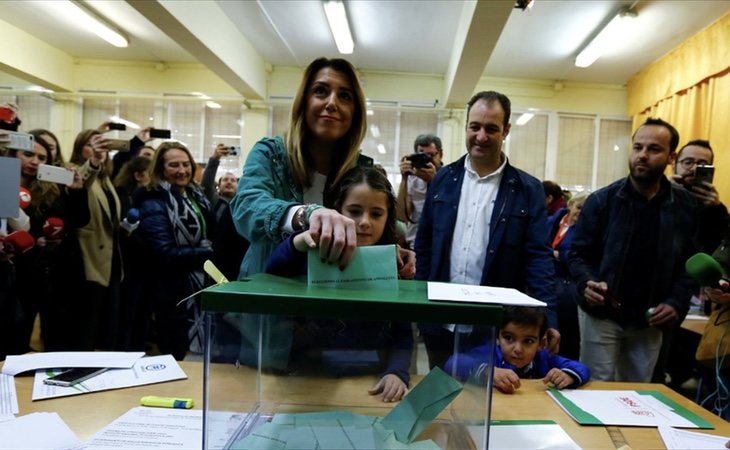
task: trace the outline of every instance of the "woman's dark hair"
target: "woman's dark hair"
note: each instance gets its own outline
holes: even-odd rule
[[[137,173],[148,171],[151,164],[151,160],[145,157],[137,156],[132,159],[123,165],[113,182],[114,186],[125,190],[126,192],[131,193],[137,188],[137,181],[135,177]]]
[[[70,163],[81,166],[86,162],[86,158],[83,155],[83,148],[87,145],[93,136],[103,134],[94,129],[88,129],[79,133],[75,139],[72,152],[70,159]],[[107,157],[105,162],[102,166],[98,176],[100,180],[108,176],[112,171],[111,163],[112,164],[111,158]]]
[[[42,136],[46,135],[51,137],[55,141],[56,147],[56,157],[49,160],[48,164],[54,164],[52,165],[63,167],[65,163],[61,152],[61,148],[60,143],[58,139],[55,134],[48,130],[44,129],[34,129],[27,132],[32,135],[33,135],[36,141],[43,141]]]
[[[396,233],[396,219],[395,208],[396,202],[391,185],[386,176],[375,167],[355,167],[346,172],[343,176],[339,184],[332,189],[336,192],[336,197],[333,208],[342,213],[342,206],[352,188],[361,184],[365,184],[373,190],[384,193],[387,199],[387,216],[383,234],[376,245],[381,245],[394,244],[397,242]]]
[[[341,139],[341,152],[337,153],[332,165],[334,184],[339,183],[347,170],[355,165],[358,157],[361,143],[367,133],[366,106],[365,97],[357,77],[356,69],[346,60],[338,58],[330,59],[322,57],[311,62],[304,71],[302,79],[293,101],[288,129],[285,134],[285,138],[290,168],[293,178],[298,185],[304,187],[310,187],[310,174],[313,169],[308,153],[304,149],[310,133],[306,123],[307,94],[318,72],[325,68],[329,68],[345,76],[351,84],[353,97],[353,115],[350,129]]]
[[[34,215],[42,215],[57,201],[61,194],[60,186],[55,183],[42,181],[34,178],[28,186],[31,196],[31,201],[30,208]],[[47,161],[49,165],[52,160],[52,153],[49,144],[42,139],[34,141],[44,149],[47,156]],[[22,150],[10,149],[7,156],[17,157],[17,153]]]

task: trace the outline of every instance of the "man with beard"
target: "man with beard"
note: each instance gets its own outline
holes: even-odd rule
[[[679,140],[678,132],[672,125],[660,119],[650,118],[635,131],[629,159],[629,176],[595,192],[587,199],[576,227],[570,252],[569,267],[578,288],[579,320],[581,340],[580,360],[588,366],[595,380],[650,382],[662,342],[661,327],[681,321],[686,314],[691,296],[698,287],[684,270],[685,261],[698,250],[693,239],[696,234],[698,201],[687,189],[669,182],[664,175],[665,167],[673,161]]]

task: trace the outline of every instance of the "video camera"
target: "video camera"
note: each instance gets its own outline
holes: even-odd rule
[[[432,155],[425,153],[415,153],[410,155],[406,156],[406,159],[410,161],[414,169],[425,168],[432,162]]]

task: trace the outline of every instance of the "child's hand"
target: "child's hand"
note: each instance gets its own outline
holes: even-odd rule
[[[546,375],[543,379],[544,384],[552,383],[556,389],[561,390],[572,384],[573,380],[572,376],[565,372],[557,368],[552,368]]]
[[[306,252],[310,249],[317,248],[317,244],[314,240],[309,230],[308,230],[296,235],[293,239],[293,244],[296,249],[301,252]]]
[[[408,391],[406,384],[397,376],[392,374],[387,374],[381,378],[379,382],[374,385],[368,392],[371,395],[382,393],[381,399],[385,402],[393,402],[398,401],[403,398]]]
[[[515,372],[509,369],[495,368],[494,371],[494,387],[498,389],[501,392],[507,394],[513,394],[521,385],[519,377]]]

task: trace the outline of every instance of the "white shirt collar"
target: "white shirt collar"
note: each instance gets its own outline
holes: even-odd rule
[[[466,155],[465,164],[465,168],[467,172],[471,175],[483,180],[497,176],[501,176],[506,166],[507,161],[507,157],[502,152],[501,155],[503,158],[502,164],[493,172],[482,177],[474,170],[471,162],[471,158],[469,154]]]

